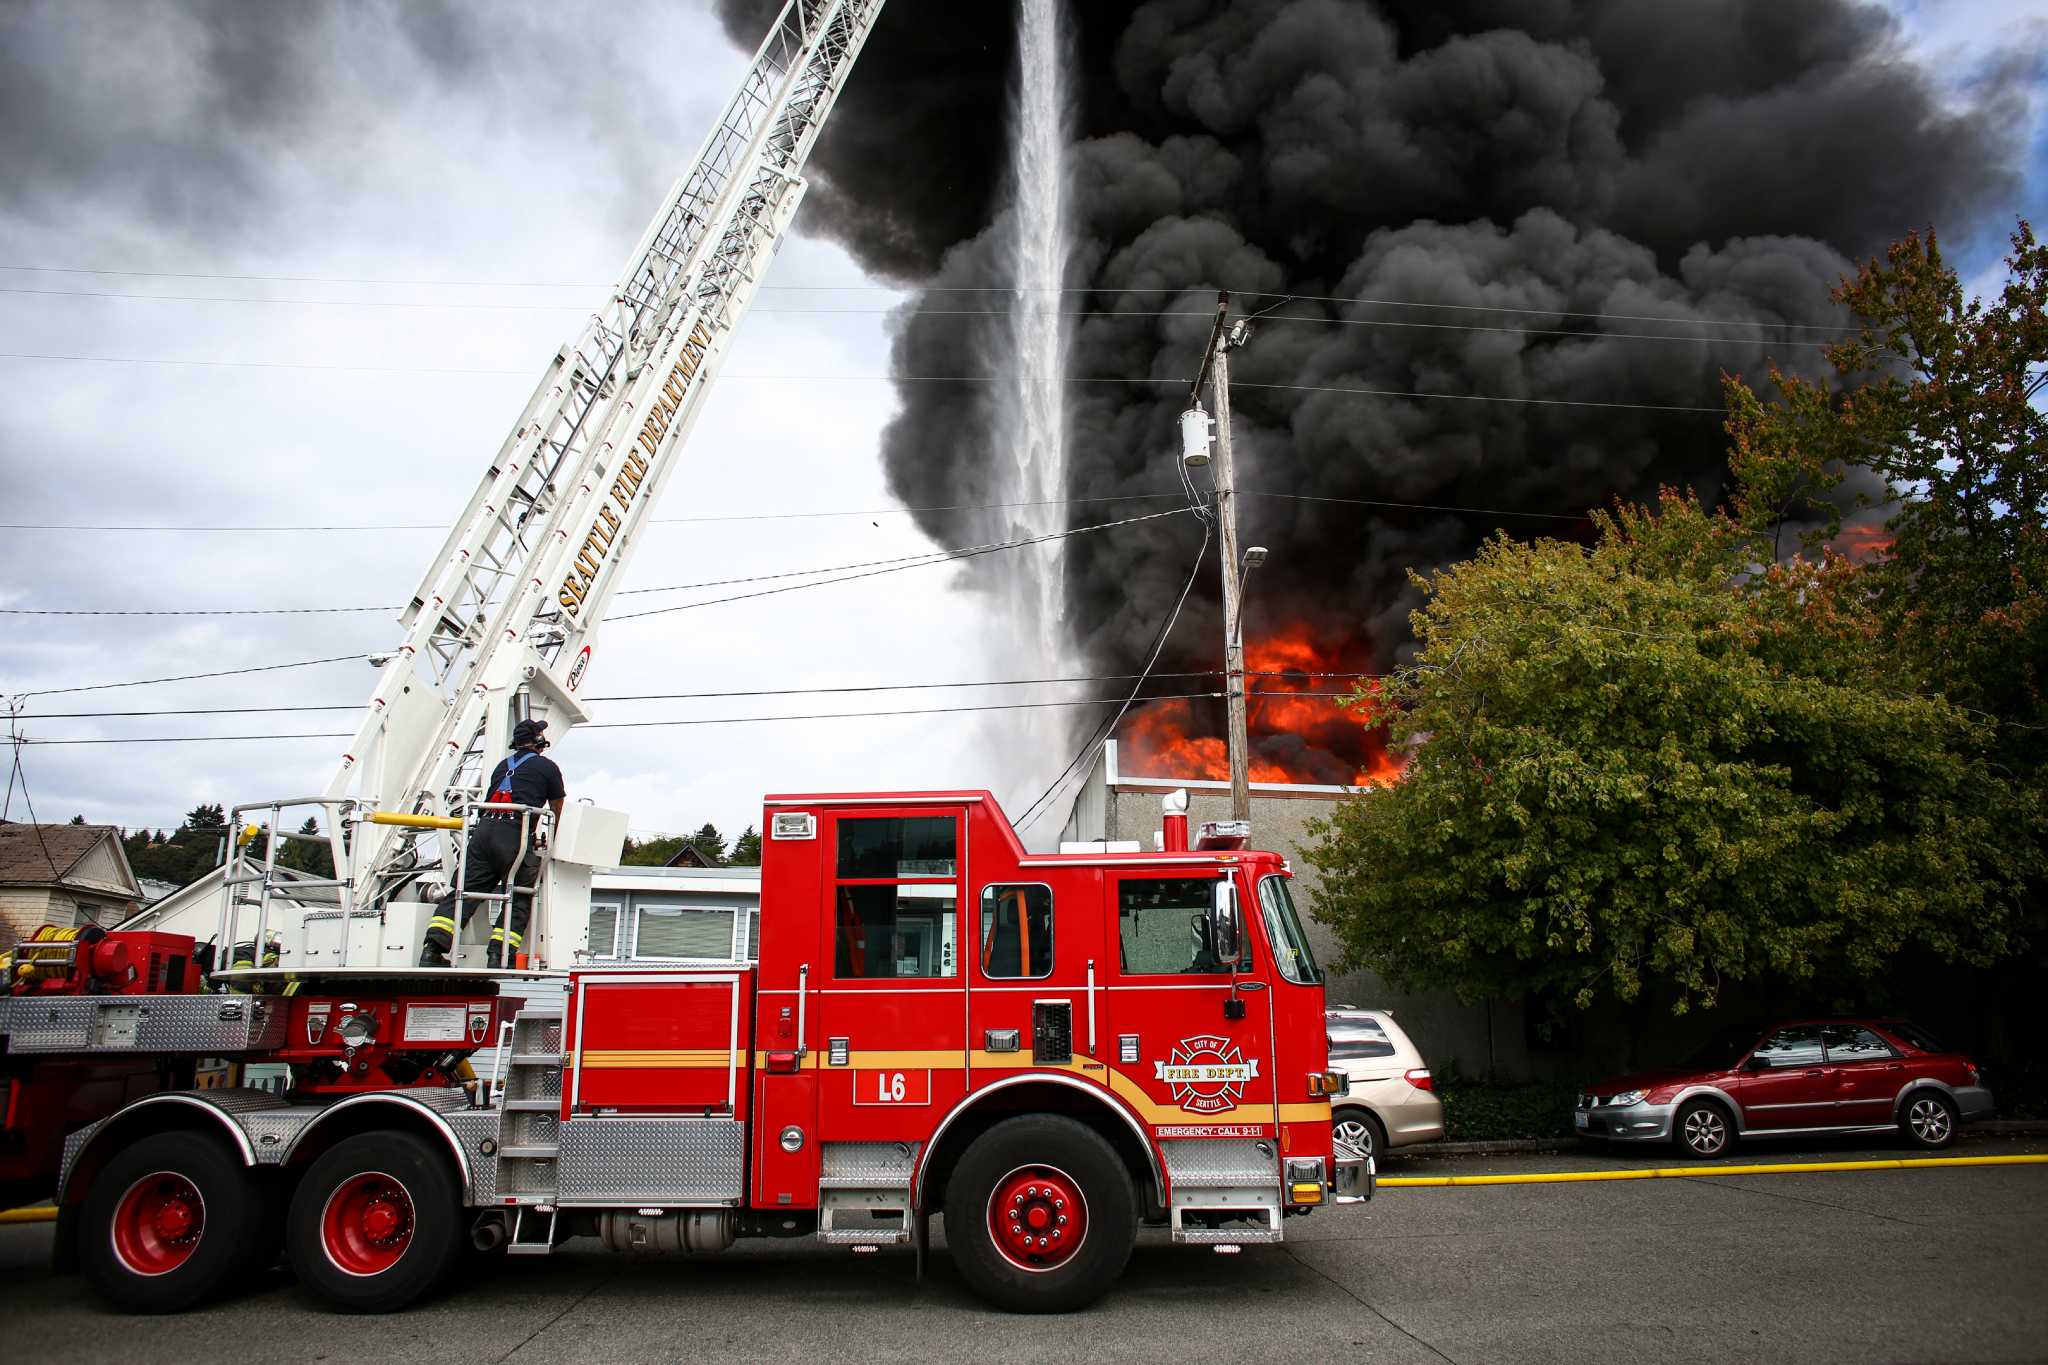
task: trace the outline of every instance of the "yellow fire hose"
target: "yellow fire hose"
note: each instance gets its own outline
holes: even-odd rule
[[[1380,1177],[1376,1183],[1379,1188],[1419,1188],[1519,1184],[1536,1184],[1801,1173],[1813,1173],[2048,1164],[2048,1155],[1997,1155],[1968,1157],[1644,1168],[1516,1174],[1421,1177]]]

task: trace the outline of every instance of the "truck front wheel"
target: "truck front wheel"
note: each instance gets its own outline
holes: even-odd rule
[[[971,1290],[995,1305],[1014,1312],[1063,1312],[1080,1308],[1100,1297],[1123,1271],[1135,1241],[1137,1218],[1135,1190],[1121,1159],[1101,1135],[1073,1119],[1050,1115],[1013,1118],[1002,1122],[974,1141],[955,1168],[945,1194],[944,1227],[948,1246]]]
[[[460,1189],[446,1157],[412,1134],[377,1130],[343,1140],[312,1163],[295,1192],[287,1219],[286,1248],[293,1270],[304,1284],[335,1308],[359,1312],[389,1312],[404,1307],[438,1286],[453,1267],[463,1243]]]
[[[140,1312],[177,1312],[213,1297],[252,1268],[252,1250],[262,1243],[264,1203],[247,1169],[219,1142],[196,1132],[170,1132],[147,1138],[114,1155],[95,1180],[81,1213],[79,1259],[88,1283],[117,1307]]]

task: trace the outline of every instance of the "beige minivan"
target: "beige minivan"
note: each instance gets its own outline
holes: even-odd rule
[[[1336,1139],[1379,1159],[1390,1150],[1442,1138],[1444,1131],[1442,1106],[1426,1063],[1389,1012],[1344,1006],[1326,1009],[1330,1068],[1347,1076],[1350,1093],[1334,1101],[1334,1130]]]

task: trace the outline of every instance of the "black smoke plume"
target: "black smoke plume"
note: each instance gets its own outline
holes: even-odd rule
[[[1076,311],[1071,390],[1073,498],[1173,490],[1176,430],[1220,286],[1244,313],[1277,306],[1233,360],[1244,541],[1272,547],[1250,608],[1248,634],[1304,632],[1339,667],[1373,669],[1400,657],[1415,599],[1405,575],[1463,555],[1499,526],[1518,534],[1575,534],[1568,517],[1673,482],[1716,495],[1723,458],[1718,375],[1815,371],[1836,312],[1827,292],[1853,261],[1928,223],[1964,238],[2013,199],[2010,91],[1986,90],[1969,109],[1947,107],[1878,7],[1833,0],[1074,0],[1080,141],[1071,158],[1078,241],[1064,308]],[[843,242],[868,266],[921,289],[898,323],[894,358],[902,406],[883,454],[894,491],[913,506],[981,501],[991,484],[986,399],[972,386],[909,379],[967,372],[1000,335],[1000,252],[1014,10],[991,0],[892,0],[820,146],[806,224]],[[1198,531],[1167,521],[1072,542],[1069,576],[1072,631],[1093,663],[1120,674],[1138,662],[1181,586]],[[1204,572],[1161,667],[1213,668],[1218,654],[1215,570]],[[1363,758],[1269,734],[1260,749],[1307,780],[1345,780]],[[736,40],[757,42],[774,0],[720,0]],[[927,513],[924,528],[944,544],[1002,529],[968,513]],[[1492,510],[1485,514],[1369,507],[1373,500]],[[1080,503],[1071,521],[1107,520],[1104,504]],[[1421,399],[1347,393],[1347,388],[1441,395]]]

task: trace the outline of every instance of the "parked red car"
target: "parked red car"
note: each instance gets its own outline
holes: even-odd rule
[[[1966,1057],[1942,1047],[1920,1028],[1902,1020],[1818,1018],[1788,1021],[1769,1028],[1726,1032],[1699,1050],[1680,1068],[1608,1078],[1579,1096],[1574,1128],[1581,1137],[1622,1142],[1676,1142],[1683,1153],[1704,1158],[1726,1153],[1738,1138],[1898,1130],[1909,1144],[1930,1150],[1948,1146],[1961,1123],[1990,1116],[1995,1106],[1980,1069]]]

